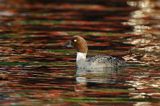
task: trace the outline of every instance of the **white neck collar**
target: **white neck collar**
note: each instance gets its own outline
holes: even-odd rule
[[[86,57],[87,53],[77,52],[76,62],[83,61],[87,60],[86,59]]]

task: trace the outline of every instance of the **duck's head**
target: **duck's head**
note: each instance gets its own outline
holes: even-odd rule
[[[73,38],[68,42],[67,47],[73,47],[78,51],[76,52],[87,53],[88,49],[87,43],[85,39],[83,37],[79,36],[73,36]]]

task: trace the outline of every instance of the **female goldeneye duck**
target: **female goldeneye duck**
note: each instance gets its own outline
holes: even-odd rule
[[[73,47],[77,50],[76,63],[77,67],[80,68],[90,69],[93,68],[100,68],[115,67],[123,66],[125,62],[116,58],[111,56],[97,55],[93,57],[87,58],[86,58],[88,50],[87,42],[86,41],[83,37],[79,36],[75,36],[72,38],[73,39],[69,41],[68,46],[69,47]]]

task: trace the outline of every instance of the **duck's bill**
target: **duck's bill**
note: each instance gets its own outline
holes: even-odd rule
[[[69,41],[64,45],[69,48],[73,48],[73,45],[71,40]]]

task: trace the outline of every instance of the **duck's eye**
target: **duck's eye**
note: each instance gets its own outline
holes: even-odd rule
[[[74,42],[77,42],[76,38],[75,40],[74,38]]]

